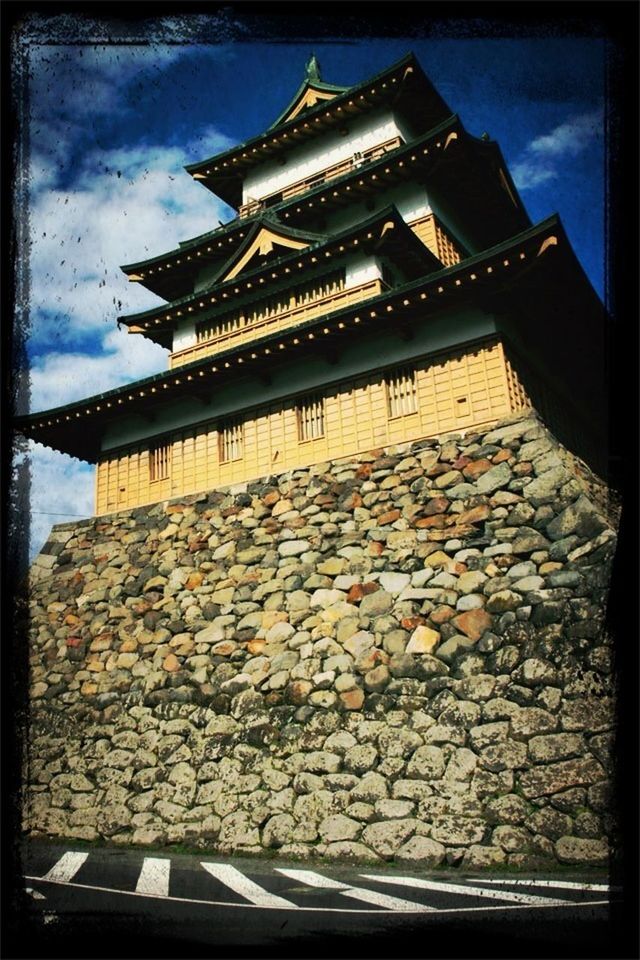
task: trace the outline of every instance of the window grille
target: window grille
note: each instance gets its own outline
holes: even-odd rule
[[[244,427],[242,423],[238,422],[226,424],[219,428],[219,448],[220,462],[222,463],[239,460],[243,458]]]
[[[170,454],[171,448],[170,444],[158,444],[150,449],[149,456],[150,483],[166,479],[169,477],[170,461]]]
[[[197,329],[197,339],[200,344],[257,322],[277,316],[297,307],[306,305],[315,301],[342,291],[345,287],[345,270],[339,270],[325,276],[312,285],[306,284],[295,288],[291,293],[283,292],[270,298],[261,300],[240,309],[203,323]]]
[[[388,416],[391,418],[409,415],[418,412],[417,382],[415,369],[403,368],[390,372],[386,377]]]
[[[323,397],[319,396],[306,397],[297,407],[298,437],[300,442],[316,439],[320,438],[324,436],[325,428],[324,422],[325,418],[325,402]]]

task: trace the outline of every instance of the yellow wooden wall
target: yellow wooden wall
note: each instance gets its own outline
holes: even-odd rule
[[[445,355],[412,361],[417,376],[418,412],[390,419],[384,371],[325,388],[325,433],[322,438],[301,442],[298,438],[296,397],[247,412],[244,417],[244,458],[226,463],[220,463],[218,429],[224,422],[212,421],[153,442],[171,443],[169,478],[150,483],[149,478],[149,443],[122,450],[98,463],[96,486],[96,510],[98,514],[196,492],[370,450],[377,447],[420,439],[492,422],[527,404],[527,397],[498,340],[492,340]]]
[[[460,262],[461,256],[456,246],[450,237],[433,213],[409,223],[410,227],[419,238],[442,263],[446,268]]]

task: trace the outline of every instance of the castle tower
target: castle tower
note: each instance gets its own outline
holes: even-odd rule
[[[410,54],[381,73],[348,89],[324,82],[315,56],[307,64],[304,81],[271,128],[237,147],[186,168],[189,175],[238,211],[234,220],[161,255],[122,268],[132,282],[141,283],[166,303],[117,321],[170,351],[168,371],[87,399],[21,418],[20,429],[33,439],[96,465],[96,514],[102,514],[277,473],[386,446],[488,425],[533,404],[561,441],[597,467],[602,467],[606,418],[602,359],[604,338],[603,308],[580,268],[557,216],[532,226],[496,143],[469,135]]]

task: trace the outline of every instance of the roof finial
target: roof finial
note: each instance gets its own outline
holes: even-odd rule
[[[320,65],[314,53],[313,52],[305,67],[306,79],[310,81],[317,81],[321,80]]]

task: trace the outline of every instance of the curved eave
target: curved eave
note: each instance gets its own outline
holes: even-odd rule
[[[214,308],[233,309],[233,300],[216,302],[216,308],[203,302],[215,291],[221,297],[226,290],[234,290],[238,285],[251,286],[263,283],[258,296],[268,295],[270,286],[282,287],[283,277],[273,278],[274,270],[282,270],[293,263],[310,261],[331,247],[340,246],[354,240],[359,244],[362,235],[387,221],[391,221],[395,231],[382,238],[370,238],[373,243],[383,243],[385,249],[394,250],[396,256],[403,255],[413,262],[419,261],[423,267],[422,273],[426,274],[441,267],[441,263],[412,231],[394,205],[390,205],[365,220],[351,226],[337,234],[326,237],[321,237],[302,250],[296,250],[264,265],[221,283],[215,280],[205,289],[173,302],[165,307],[152,309],[132,315],[118,317],[118,322],[131,327],[153,322],[155,326],[132,331],[142,333],[159,342],[157,338],[162,330],[173,330],[179,319],[174,312],[185,307],[192,313],[196,313],[196,306],[204,311],[202,317],[194,316],[195,321],[206,318]],[[269,222],[265,217],[247,237],[245,243],[249,246],[263,224]],[[304,237],[304,232],[285,228],[281,232]],[[239,296],[239,302],[244,303],[248,297],[246,293]],[[233,259],[240,255],[241,247]],[[250,299],[257,299],[254,292]]]
[[[479,248],[490,245],[529,226],[531,222],[507,169],[498,144],[483,141],[468,134],[456,115],[452,115],[420,137],[395,149],[375,160],[317,185],[299,196],[288,198],[268,208],[269,214],[286,221],[303,223],[315,203],[326,203],[328,208],[355,198],[348,191],[363,179],[371,190],[373,178],[388,166],[398,165],[416,153],[418,166],[431,170],[438,160],[438,178],[447,184],[449,192],[455,199],[460,187],[459,172],[463,172],[466,183],[467,215],[475,217],[481,229]],[[203,264],[208,260],[221,261],[224,255],[227,259],[244,239],[247,232],[263,213],[258,211],[251,216],[233,221],[220,231],[184,243],[176,253],[184,266],[187,261],[192,276],[196,263]],[[153,285],[158,277],[170,275],[176,268],[168,268],[170,254],[136,265],[138,269],[154,264],[142,279],[144,285],[161,295],[160,287]],[[503,172],[509,191],[505,191],[499,184],[499,171]],[[179,299],[175,292],[167,300]],[[381,179],[378,186],[387,186]],[[405,167],[404,175],[411,171]]]
[[[411,84],[411,95],[404,98],[403,109],[413,114],[420,128],[425,130],[450,114],[450,109],[424,73],[413,54],[408,54],[390,68],[358,85],[349,88],[342,94],[311,107],[302,114],[280,124],[276,129],[253,138],[236,147],[197,163],[185,166],[185,170],[230,206],[237,208],[242,201],[242,180],[251,168],[340,123],[345,123],[362,113],[396,101],[406,83]]]
[[[78,402],[17,418],[16,426],[21,433],[53,448],[91,462],[96,460],[100,452],[100,438],[107,423],[120,419],[123,414],[151,416],[159,401],[209,394],[219,385],[247,372],[269,371],[275,359],[286,354],[302,359],[306,352],[341,342],[342,338],[386,326],[392,321],[400,331],[434,311],[438,311],[457,302],[472,302],[502,295],[513,298],[524,277],[539,287],[541,271],[549,271],[550,296],[559,304],[564,323],[581,325],[584,318],[563,308],[577,297],[591,311],[602,312],[602,306],[575,258],[558,217],[554,216],[515,237],[460,263],[363,302],[232,348],[220,353]]]
[[[205,263],[208,257],[215,260],[231,254],[244,239],[247,232],[258,219],[264,215],[264,211],[258,211],[250,216],[236,219],[223,227],[183,243],[179,249],[147,260],[121,267],[128,275],[135,273],[144,286],[166,299],[175,299],[165,297],[159,284],[164,283],[179,259],[181,268],[186,263],[191,263],[191,271],[196,263]],[[391,151],[378,159],[318,185],[299,196],[283,200],[269,208],[269,214],[279,216],[297,205],[331,193],[338,187],[348,184],[350,180],[356,180],[364,174],[374,173],[390,161],[401,159],[412,150],[422,148],[439,135],[461,129],[457,115],[451,115],[418,138]],[[159,270],[163,274],[160,281]]]

